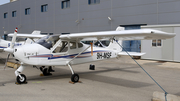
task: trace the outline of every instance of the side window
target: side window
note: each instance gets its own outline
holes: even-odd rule
[[[12,17],[16,17],[16,11],[12,11]]]
[[[56,49],[52,52],[54,53],[67,52],[68,50],[68,42],[66,41],[62,41],[58,47],[56,47]]]
[[[46,5],[41,5],[41,12],[47,12],[48,8],[48,4],[44,4]]]
[[[7,18],[8,17],[8,13],[4,13],[4,18]]]
[[[83,46],[83,44],[82,43],[78,43],[78,48],[84,47]]]
[[[100,0],[88,0],[88,4],[90,5],[95,4],[99,4],[100,2]]]
[[[76,42],[70,42],[70,49],[76,49]]]
[[[162,46],[162,40],[160,39],[156,40],[152,40],[152,47],[157,47]]]
[[[66,8],[70,8],[70,0],[64,0],[63,2],[62,0],[61,8],[64,9]]]
[[[26,8],[25,11],[25,15],[30,15],[30,8]]]

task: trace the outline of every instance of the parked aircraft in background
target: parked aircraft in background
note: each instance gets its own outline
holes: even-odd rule
[[[31,33],[33,34],[27,34],[21,33],[17,34],[17,37],[26,39],[27,40],[16,42],[15,42],[14,46],[20,46],[26,44],[31,44],[38,40],[38,39],[43,37],[47,35],[41,35],[41,31],[38,31],[36,30]],[[5,50],[3,49],[6,48],[10,47],[11,41],[7,41],[7,40],[0,39],[0,51],[1,51]],[[10,37],[11,37],[14,35],[11,33],[7,35]]]

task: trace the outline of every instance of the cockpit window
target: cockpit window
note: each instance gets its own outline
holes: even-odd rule
[[[59,40],[59,36],[55,36],[51,35],[52,36],[47,36],[40,39],[36,42],[36,43],[41,45],[47,48],[48,49],[52,48],[55,43]]]

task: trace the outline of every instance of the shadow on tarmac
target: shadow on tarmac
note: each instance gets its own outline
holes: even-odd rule
[[[110,77],[107,75],[108,76],[97,75],[100,73],[104,73],[114,71],[118,71],[134,73],[138,73],[140,72],[129,70],[124,70],[128,68],[116,68],[112,69],[114,68],[110,69],[94,71],[78,72],[75,73],[79,74],[80,78],[81,80],[81,78],[89,80],[101,82],[109,84],[113,84],[114,85],[127,87],[134,88],[138,88],[154,85],[154,84],[147,83],[143,82],[136,81],[124,79],[122,78],[118,78]],[[70,71],[60,68],[56,68],[56,72],[57,70],[62,72],[63,71],[67,73],[69,72],[69,74],[63,74],[55,73],[54,75],[50,76],[46,76],[40,77],[39,75],[35,76],[31,76],[27,78],[29,82],[30,81],[34,80],[36,81],[40,80],[41,81],[51,80],[60,79],[58,80],[63,79],[68,79],[70,80],[71,75]],[[131,67],[134,68],[136,67]]]

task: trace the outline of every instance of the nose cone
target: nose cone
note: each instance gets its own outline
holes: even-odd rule
[[[19,48],[15,48],[14,51],[14,57],[19,60],[21,61],[23,59],[20,59],[24,57],[24,52],[22,47],[17,47]]]
[[[15,46],[14,53],[15,58],[24,63],[29,64],[37,61],[34,59],[32,61],[32,57],[36,55],[37,53],[38,48],[36,44],[26,44],[28,45],[24,45],[16,47]]]

